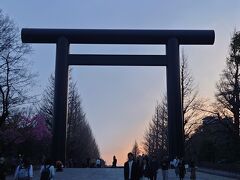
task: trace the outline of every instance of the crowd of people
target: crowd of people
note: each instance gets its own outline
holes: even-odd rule
[[[27,158],[23,157],[24,158],[20,159],[20,162],[15,171],[14,178],[14,180],[31,180],[33,177],[33,167],[32,165]],[[55,168],[51,159],[49,158],[45,158],[40,168],[40,180],[53,180],[55,175]],[[56,165],[56,171],[62,171],[62,169],[63,167],[61,162],[57,160]]]
[[[186,171],[186,166],[189,169],[190,173],[190,179],[196,179],[196,169],[194,161],[192,160],[189,161],[189,164],[186,164],[183,159],[184,158],[180,158],[180,159],[176,156],[174,160],[171,163],[172,166],[174,167],[176,176],[180,178],[178,179],[183,179],[185,177]]]
[[[180,180],[184,179],[186,173],[187,167],[190,172],[190,179],[195,180],[196,178],[196,169],[194,161],[189,161],[188,164],[181,158],[176,157],[171,161],[169,161],[168,157],[164,157],[160,160],[155,156],[140,155],[136,157],[130,152],[128,155],[128,160],[124,164],[124,180],[156,180],[160,179],[167,180],[168,178],[168,171],[170,167],[175,169],[176,178],[179,178]],[[18,164],[15,169],[14,180],[31,180],[33,177],[33,167],[29,160],[23,156],[19,155]],[[63,165],[60,160],[53,164],[50,158],[44,158],[41,165],[40,170],[40,180],[53,180],[55,175],[55,171],[63,171]],[[1,156],[0,159],[0,180],[5,180],[7,173],[5,162],[5,158]],[[102,167],[101,159],[97,158],[95,162],[95,167],[99,168]],[[113,156],[112,168],[117,168],[117,160],[116,156]]]
[[[29,180],[33,179],[33,166],[30,162],[29,159],[19,154],[18,157],[15,167],[14,172],[14,180]],[[62,171],[63,169],[63,164],[59,161],[58,161],[54,164],[50,158],[44,158],[42,162],[42,164],[40,168],[40,180],[53,180],[55,175],[55,171]],[[5,180],[11,168],[11,167],[8,166],[4,157],[2,155],[0,158],[0,180]]]
[[[190,178],[191,180],[195,180],[196,178],[196,168],[193,160],[191,160],[188,165],[184,162],[183,158],[178,159],[178,157],[176,157],[173,161],[169,161],[168,157],[163,157],[161,161],[157,160],[157,159],[156,155],[150,158],[146,155],[139,156],[135,158],[132,152],[128,153],[128,158],[127,162],[124,163],[124,179],[127,180],[156,180],[160,179],[167,180],[168,178],[168,172],[169,168],[174,168],[175,170],[176,178],[179,178],[180,180],[184,179],[186,172],[186,166],[190,166],[188,168],[190,171]]]

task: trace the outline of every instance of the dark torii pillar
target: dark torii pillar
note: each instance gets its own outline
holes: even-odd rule
[[[55,80],[54,101],[54,116],[53,127],[54,133],[53,131],[52,152],[52,156],[55,161],[60,159],[65,165],[66,149],[66,134],[67,128],[66,130],[67,121],[68,99],[67,101],[68,93],[68,63],[69,45],[68,40],[64,37],[59,37],[56,44],[56,49]]]
[[[168,107],[168,129],[169,151],[169,155],[171,159],[176,155],[180,156],[184,156],[184,142],[183,121],[181,97],[180,84],[179,45],[186,45],[188,44],[197,45],[213,44],[215,37],[213,30],[129,30],[77,29],[22,29],[22,41],[25,43],[53,43],[57,45],[55,79],[54,113],[53,139],[52,148],[52,156],[54,160],[60,160],[65,162],[66,154],[66,135],[67,113],[67,100],[68,78],[68,65],[78,65],[131,66],[167,66],[167,85]],[[69,54],[69,43],[78,44],[146,44],[144,45],[162,44],[166,44],[166,55],[109,55]]]
[[[173,156],[183,157],[184,153],[184,144],[183,119],[182,104],[180,81],[180,70],[179,49],[179,44],[178,39],[174,38],[170,38],[172,39],[169,39],[166,45],[167,65],[167,91],[168,113],[168,132],[169,154],[171,159],[173,159]]]

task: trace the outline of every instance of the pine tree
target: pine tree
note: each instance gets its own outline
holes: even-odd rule
[[[133,146],[132,151],[133,154],[135,159],[136,159],[139,154],[140,156],[140,151],[139,146],[136,140],[135,141],[135,142]]]
[[[94,137],[90,126],[87,121],[86,116],[83,110],[81,103],[81,99],[77,89],[77,85],[72,80],[70,75],[69,83],[68,100],[68,111],[67,134],[67,159],[73,159],[73,160],[77,166],[81,166],[87,158],[95,158],[100,157],[99,149]],[[43,114],[47,120],[46,122],[48,125],[49,129],[52,129],[53,116],[54,94],[54,78],[52,75],[49,80],[49,85],[44,92],[42,101],[39,107],[41,114]]]
[[[217,90],[216,97],[217,101],[226,109],[230,112],[233,118],[234,126],[234,134],[239,137],[239,121],[240,99],[239,95],[240,91],[240,72],[239,68],[240,62],[240,32],[234,32],[234,33],[231,40],[230,46],[230,50],[229,55],[226,59],[226,66],[222,73],[219,81],[216,86]]]
[[[166,97],[162,102],[162,104],[157,104],[155,108],[155,112],[153,117],[151,121],[145,134],[143,145],[144,145],[144,149],[149,156],[151,156],[155,155],[158,157],[163,156],[167,154],[168,141],[167,140],[167,112]]]

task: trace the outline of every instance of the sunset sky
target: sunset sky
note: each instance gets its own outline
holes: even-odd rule
[[[189,66],[198,88],[200,97],[214,99],[215,85],[225,64],[225,58],[228,53],[230,39],[234,29],[240,30],[240,0],[203,0],[199,1],[187,0],[147,0],[123,0],[119,1],[109,0],[43,0],[39,1],[27,0],[0,0],[0,8],[13,19],[19,28],[66,28],[89,29],[211,29],[215,30],[216,39],[214,46],[181,46],[188,58],[189,62]],[[154,107],[166,91],[166,72],[164,67],[87,67],[73,67],[73,80],[77,82],[82,101],[82,105],[101,151],[102,158],[106,160],[110,165],[114,154],[121,165],[126,159],[126,155],[131,150],[135,139],[140,145],[147,126],[154,112]],[[33,88],[33,92],[37,94],[41,94],[47,85],[50,74],[54,72],[55,64],[55,45],[43,44],[32,44],[33,52],[29,57],[32,63],[32,71],[38,73],[37,86]],[[73,45],[70,51],[76,53],[154,54],[165,54],[165,49],[161,46],[150,46],[104,45]]]

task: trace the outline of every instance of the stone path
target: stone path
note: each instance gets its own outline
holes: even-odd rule
[[[115,168],[117,169],[109,168],[101,168],[97,169],[93,168],[77,169],[69,168],[68,169],[64,169],[64,171],[62,172],[57,172],[56,175],[55,180],[124,180],[123,177],[123,169],[121,168]],[[197,172],[197,180],[234,180],[234,178],[221,177],[221,176],[214,175],[200,172]],[[169,170],[169,180],[177,180],[173,170]],[[39,173],[37,170],[35,173],[34,171],[34,176],[33,180],[39,180]],[[183,179],[190,179],[189,177],[189,173],[187,173],[185,178]],[[13,176],[7,178],[7,180],[13,180]],[[160,173],[161,176],[161,170],[159,173]],[[158,179],[162,180],[162,178]]]

